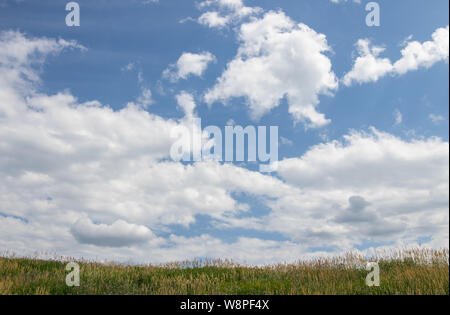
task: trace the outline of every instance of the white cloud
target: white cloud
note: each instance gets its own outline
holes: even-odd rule
[[[416,41],[411,41],[407,43],[406,47],[402,49],[401,53],[402,57],[393,65],[395,73],[399,75],[405,74],[407,72],[416,70],[422,67],[425,68],[429,68],[439,61],[448,60],[449,54],[449,25],[445,28],[438,28],[432,35],[432,41],[427,41],[423,43]]]
[[[207,0],[202,2],[198,5],[200,9],[203,9],[211,7],[215,7],[218,11],[208,11],[204,13],[198,18],[198,22],[209,27],[214,28],[222,28],[234,22],[239,22],[244,18],[256,15],[264,11],[258,7],[249,7],[245,6],[242,0]]]
[[[438,28],[432,35],[433,40],[422,43],[415,41],[410,41],[412,37],[408,37],[402,45],[406,45],[401,52],[402,57],[393,64],[388,58],[380,58],[379,56],[385,49],[381,47],[372,45],[368,39],[360,39],[356,45],[360,56],[356,58],[354,65],[351,71],[346,74],[342,80],[345,85],[349,86],[356,82],[360,84],[370,82],[375,82],[386,75],[403,75],[407,72],[417,70],[420,68],[429,68],[439,61],[448,61],[449,51],[449,26],[445,28]]]
[[[13,31],[2,31],[0,34],[0,64],[9,65],[9,71],[2,70],[2,78],[10,84],[8,85],[23,84],[27,81],[25,80],[36,81],[40,79],[36,74],[28,68],[34,64],[41,63],[46,55],[51,54],[57,54],[64,49],[75,49],[86,50],[86,48],[74,41],[68,41],[61,39],[58,40],[45,38],[33,38],[29,41],[22,36],[17,36],[17,32]]]
[[[433,124],[438,124],[443,121],[445,121],[445,118],[441,115],[433,114],[429,114],[429,116],[428,116],[430,120],[431,120]]]
[[[287,159],[279,162],[278,173],[287,184],[300,189],[301,193],[291,196],[287,194],[271,204],[273,211],[265,225],[268,229],[282,231],[297,241],[320,246],[335,246],[351,248],[363,240],[374,242],[395,242],[394,240],[410,242],[415,238],[428,237],[441,240],[441,246],[448,244],[448,213],[449,143],[436,138],[432,138],[407,142],[391,135],[373,129],[370,133],[353,132],[345,137],[345,141],[334,141],[314,146],[300,158]],[[351,224],[356,220],[362,224]],[[361,205],[357,207],[355,201]]]
[[[409,142],[404,141],[389,134],[378,131],[372,128],[370,133],[357,132],[355,131],[344,137],[344,142],[333,141],[312,147],[301,159],[289,159],[279,162],[278,173],[289,182],[304,187],[304,185],[322,187],[326,186],[343,187],[347,186],[355,188],[365,181],[361,189],[367,188],[373,185],[394,185],[406,187],[406,183],[414,186],[431,187],[436,179],[445,179],[448,175],[448,168],[445,163],[448,159],[448,143],[436,138],[431,138],[427,140],[416,140]],[[414,173],[409,171],[415,169]]]
[[[209,63],[216,61],[215,56],[208,52],[204,52],[200,54],[188,53],[183,53],[178,60],[176,64],[171,65],[169,68],[164,71],[163,76],[173,82],[175,82],[181,79],[187,79],[190,75],[201,76],[207,68]]]
[[[221,28],[227,25],[230,20],[230,16],[221,16],[218,12],[212,11],[211,11],[203,13],[198,19],[198,22],[201,24],[214,28],[214,27]]]
[[[129,102],[127,105],[127,107],[139,107],[145,109],[154,103],[153,99],[152,98],[152,93],[150,89],[148,88],[141,87],[141,93],[137,98],[136,102]]]
[[[146,87],[144,83],[145,83],[143,71],[138,69],[138,65],[134,62],[130,62],[125,66],[121,68],[121,71],[127,72],[136,70],[137,72],[137,81],[141,91],[135,102],[129,102],[126,107],[132,107],[136,106],[145,109],[147,108],[154,103],[151,90],[147,87]]]
[[[393,68],[391,61],[387,58],[378,58],[379,54],[383,52],[384,48],[372,45],[368,39],[359,39],[356,45],[360,56],[356,59],[352,70],[343,77],[343,82],[346,86],[350,86],[354,81],[360,84],[370,82],[376,82],[380,78],[391,72]]]
[[[394,111],[395,125],[400,125],[403,121],[403,116],[401,112],[399,112],[401,111],[397,109]]]
[[[243,97],[247,99],[252,118],[257,119],[279,105],[281,100],[286,96],[289,104],[289,111],[297,121],[303,122],[309,127],[318,127],[326,125],[330,122],[324,115],[316,111],[320,94],[328,94],[337,88],[338,84],[334,74],[331,69],[331,63],[329,59],[324,53],[330,50],[324,35],[320,34],[303,24],[296,24],[282,12],[268,12],[264,17],[242,25],[239,34],[241,44],[236,57],[228,64],[227,68],[218,80],[216,85],[205,94],[205,101],[210,104],[216,101],[226,102],[230,98]]]
[[[102,224],[94,224],[89,218],[84,218],[78,220],[71,228],[71,232],[77,241],[83,244],[90,244],[99,246],[118,247],[129,246],[141,243],[144,243],[154,238],[154,234],[146,227],[141,225],[130,224],[122,220],[117,220],[110,225]]]

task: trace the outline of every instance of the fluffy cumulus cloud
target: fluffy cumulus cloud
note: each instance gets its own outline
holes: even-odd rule
[[[429,68],[438,62],[443,61],[448,61],[449,53],[449,26],[445,28],[438,28],[432,35],[432,40],[421,43],[417,41],[412,41],[409,39],[404,43],[405,47],[401,51],[401,58],[394,63],[387,58],[382,58],[378,56],[386,49],[374,45],[367,39],[360,39],[356,45],[360,56],[356,58],[352,70],[343,77],[343,83],[347,86],[357,83],[377,82],[380,78],[389,74],[394,75],[403,75],[407,72],[417,70],[420,68]]]
[[[176,97],[178,104],[182,109],[185,114],[185,116],[189,118],[194,117],[194,111],[196,107],[196,106],[193,95],[185,91],[181,91]]]
[[[435,114],[431,113],[433,114],[429,114],[428,118],[432,121],[433,124],[438,124],[446,120],[445,119],[442,115]]]
[[[0,248],[27,254],[36,250],[71,256],[122,261],[159,262],[207,257],[230,258],[253,264],[292,261],[311,255],[320,255],[326,249],[338,252],[364,244],[381,244],[395,246],[413,244],[419,239],[426,239],[429,246],[448,246],[448,143],[436,138],[406,141],[374,129],[367,132],[352,132],[341,141],[333,141],[312,147],[301,157],[279,161],[278,176],[269,176],[230,164],[203,162],[188,165],[169,161],[172,129],[188,122],[196,114],[193,96],[183,91],[176,99],[187,115],[180,120],[166,119],[150,113],[142,106],[131,102],[118,111],[96,101],[80,102],[68,92],[47,95],[39,91],[39,69],[46,55],[81,46],[74,42],[29,37],[15,31],[0,34]],[[284,45],[289,44],[278,38],[284,36],[317,45],[315,60],[321,47],[325,47],[324,37],[303,26],[296,26],[281,15],[286,24],[281,32],[279,28],[260,29],[269,22],[244,27],[243,34],[261,32]],[[234,240],[226,241],[213,234],[219,229],[242,229],[281,235],[277,240],[253,238],[238,234]],[[244,63],[252,58],[250,51],[260,52],[268,44],[262,35],[244,40],[241,49],[246,56]],[[199,216],[208,217],[209,234],[191,230]],[[253,198],[267,209],[262,213],[238,196]],[[322,72],[307,68],[311,62],[297,62],[311,77]],[[191,236],[177,234],[177,226],[183,226],[192,232]],[[280,13],[272,13],[268,18],[280,19]],[[298,53],[294,45],[292,59]],[[275,77],[279,69],[270,69]],[[324,72],[330,73],[326,64]]]
[[[281,228],[301,240],[323,246],[323,240],[328,239],[330,245],[341,246],[347,242],[350,248],[362,240],[373,242],[382,242],[402,239],[406,241],[418,236],[435,238],[443,246],[448,244],[448,209],[449,147],[448,143],[436,138],[420,140],[405,141],[388,134],[373,129],[369,132],[353,132],[346,136],[343,141],[335,141],[314,146],[300,158],[287,159],[279,162],[278,173],[288,184],[301,189],[302,193],[283,202],[283,198],[277,202],[278,210],[272,214],[272,228]],[[276,215],[277,212],[287,212],[290,216]]]
[[[216,61],[215,56],[208,52],[204,52],[199,54],[189,53],[183,53],[180,57],[177,62],[164,71],[163,76],[173,82],[175,82],[181,79],[186,79],[192,75],[197,76],[201,76],[207,68],[209,63]]]
[[[154,234],[146,227],[128,223],[122,220],[117,220],[110,225],[102,224],[94,224],[88,217],[83,219],[79,219],[71,228],[71,232],[77,241],[84,244],[91,244],[99,246],[120,247],[134,245],[140,243],[144,243],[154,238]]]
[[[438,28],[432,35],[432,41],[427,41],[423,43],[416,41],[411,41],[407,43],[406,47],[403,48],[401,52],[402,57],[398,61],[394,63],[394,71],[400,75],[407,73],[405,72],[416,70],[422,67],[429,68],[439,61],[448,60],[449,54],[449,25],[445,28]]]
[[[356,59],[352,70],[343,77],[343,82],[346,86],[350,86],[354,82],[360,83],[375,82],[380,78],[391,72],[393,69],[391,62],[388,58],[380,58],[379,56],[386,48],[372,45],[369,39],[359,39],[356,45],[359,55]]]
[[[243,97],[247,100],[252,118],[258,119],[275,107],[286,97],[289,104],[289,111],[297,121],[304,122],[307,127],[322,127],[330,122],[324,115],[316,110],[320,94],[329,94],[339,86],[332,69],[331,60],[324,54],[330,50],[324,35],[316,32],[304,24],[297,24],[282,12],[269,12],[261,18],[255,18],[250,22],[242,25],[239,32],[240,47],[236,56],[228,65],[226,69],[217,82],[205,95],[206,102],[210,104],[219,101],[226,103],[230,98]]]
[[[199,3],[198,7],[202,10],[207,9],[209,10],[205,12],[198,18],[198,23],[205,25],[212,28],[222,28],[234,22],[239,22],[248,17],[252,16],[257,15],[263,11],[260,7],[248,7],[244,5],[243,0],[207,0]]]
[[[64,49],[78,49],[85,50],[86,48],[73,41],[68,41],[61,39],[57,40],[45,38],[37,38],[30,41],[22,36],[18,36],[17,32],[13,31],[2,31],[0,34],[0,60],[3,84],[7,88],[6,82],[13,86],[19,83],[23,83],[27,80],[35,81],[39,79],[35,72],[30,70],[30,64],[42,62],[45,57],[49,54],[57,54]]]

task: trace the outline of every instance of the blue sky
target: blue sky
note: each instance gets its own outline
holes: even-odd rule
[[[65,16],[64,5],[56,1],[24,2],[15,3],[11,1],[2,10],[1,29],[17,29],[34,36],[74,39],[90,49],[86,53],[72,52],[56,57],[46,64],[43,75],[44,89],[50,93],[68,89],[82,101],[96,99],[116,109],[120,108],[140,93],[136,73],[141,70],[146,84],[154,91],[153,96],[156,102],[151,111],[165,117],[182,116],[177,110],[174,95],[178,90],[190,90],[201,96],[202,92],[209,88],[235,54],[238,46],[232,26],[219,31],[209,29],[194,22],[179,23],[187,17],[199,17],[199,12],[194,1],[167,0],[156,3],[144,4],[140,1],[79,1],[82,12],[82,27],[69,29],[64,22]],[[444,63],[431,69],[421,70],[401,78],[385,78],[378,83],[339,89],[334,97],[321,97],[320,108],[333,119],[333,124],[326,129],[331,138],[337,138],[352,128],[360,129],[371,126],[403,136],[406,131],[413,129],[427,136],[436,135],[448,140],[448,124],[434,125],[427,117],[430,112],[448,117],[448,70]],[[334,4],[327,1],[287,1],[258,1],[257,5],[267,10],[283,10],[295,21],[301,22],[326,35],[333,52],[330,57],[333,63],[333,69],[338,76],[345,74],[351,66],[355,42],[360,38],[371,38],[373,42],[387,47],[385,56],[395,60],[400,56],[399,44],[409,35],[422,42],[428,40],[433,30],[448,24],[448,1],[437,1],[432,4],[421,1],[386,1],[382,3],[382,22],[380,27],[370,28],[364,24],[366,13],[363,5],[354,3]],[[210,51],[217,57],[217,63],[210,66],[202,78],[195,78],[173,85],[162,81],[165,96],[156,92],[160,85],[162,72],[184,52],[197,52]],[[317,136],[323,130],[306,132],[300,128],[294,126],[285,108],[280,107],[262,120],[262,124],[277,124],[282,128],[281,135],[295,141],[295,147],[286,149],[286,156],[301,155],[308,147],[321,139]],[[224,126],[229,118],[244,126],[248,123],[246,112],[239,99],[232,108],[224,108],[218,103],[212,111],[201,105],[199,109],[204,123]],[[404,115],[404,123],[401,127],[393,125],[396,108]],[[131,62],[136,63],[136,70],[124,74],[122,68]]]
[[[223,27],[213,27],[199,21],[204,12],[215,12],[223,16],[234,13],[217,2],[202,6],[203,1],[160,0],[156,1],[80,0],[81,27],[68,27],[65,23],[65,1],[2,0],[0,4],[0,32],[13,31],[24,42],[43,38],[72,40],[87,49],[69,48],[42,53],[46,60],[8,64],[11,54],[1,60],[3,72],[28,69],[41,78],[25,83],[4,83],[5,94],[13,90],[24,105],[44,103],[42,96],[58,104],[52,97],[61,93],[76,97],[60,120],[70,119],[70,106],[78,111],[76,130],[60,127],[49,117],[37,121],[36,130],[47,130],[42,140],[31,132],[26,142],[13,142],[20,125],[6,112],[15,106],[4,95],[4,121],[15,125],[0,134],[7,159],[0,164],[0,173],[11,181],[2,183],[4,198],[0,200],[0,226],[16,224],[18,233],[1,236],[0,248],[26,252],[30,250],[53,250],[69,255],[109,257],[150,261],[163,261],[203,256],[225,256],[252,263],[290,260],[298,256],[376,247],[413,245],[425,238],[429,246],[448,246],[448,190],[448,148],[449,86],[448,63],[448,1],[403,0],[378,2],[381,9],[381,26],[369,28],[365,22],[367,1],[334,3],[329,0],[234,1],[243,7],[260,8],[255,13],[233,19]],[[244,43],[238,39],[242,25],[263,20],[269,12],[306,25],[315,32],[325,36],[329,50],[321,53],[332,65],[323,75],[334,75],[337,86],[328,93],[314,93],[319,99],[313,107],[331,122],[312,128],[289,113],[292,103],[286,95],[258,120],[252,119],[248,96],[234,97],[223,93],[209,105],[204,96],[215,88]],[[164,136],[139,127],[128,133],[135,120],[113,124],[88,122],[88,109],[83,110],[84,103],[97,100],[103,110],[109,106],[117,116],[131,102],[138,103],[144,90],[151,91],[151,105],[136,109],[141,118],[147,112],[168,124],[174,121],[181,124],[185,113],[175,97],[184,91],[192,95],[196,114],[205,125],[226,126],[231,119],[236,125],[279,126],[279,135],[287,140],[279,148],[280,170],[272,174],[260,174],[254,164],[235,163],[232,169],[222,169],[225,165],[190,165],[197,171],[168,171],[167,177],[184,184],[163,183],[154,203],[168,212],[152,210],[153,193],[140,185],[159,186],[157,174],[142,172],[143,179],[136,179],[135,173],[106,172],[119,158],[98,144],[108,137],[108,145],[127,148],[125,172],[141,172],[132,167],[145,160],[145,167],[158,168],[157,161],[168,160],[167,152],[147,161],[146,147],[126,147],[147,138],[150,143],[161,141],[156,150],[167,144]],[[374,80],[355,70],[356,79],[347,85],[341,80],[357,65],[357,40],[366,40],[374,50],[369,55],[379,62],[385,57],[392,67]],[[173,82],[162,74],[185,53],[202,54],[207,51],[215,57],[201,73]],[[416,42],[421,50],[439,28],[444,34],[446,28],[446,54],[434,55],[435,50],[427,50],[427,61],[416,60],[401,74],[394,64],[403,57],[401,51]],[[55,154],[42,143],[54,136],[76,152],[73,157]],[[358,203],[359,215],[367,210],[367,217],[339,222],[338,218],[353,210],[351,196],[359,196],[368,203]],[[24,174],[46,175],[53,184],[33,186],[20,180]],[[61,164],[93,177],[65,176],[45,163]],[[202,178],[207,168],[234,178],[217,182]],[[209,212],[194,201],[205,194],[204,204],[224,204],[224,210]],[[51,235],[43,235],[41,231],[52,210],[60,214],[51,224]],[[131,240],[127,246],[114,246],[113,232]],[[178,220],[179,212],[168,210],[189,203],[188,215]],[[191,188],[193,196],[171,199],[177,190]],[[309,53],[309,47],[295,48],[301,68],[303,57]],[[298,70],[298,87],[313,80]],[[77,147],[78,140],[75,135],[90,135],[89,141]],[[391,230],[369,232],[383,221]],[[55,158],[39,163],[44,151]],[[239,176],[251,179],[247,186],[240,186]],[[20,122],[32,130],[31,117]],[[247,246],[259,248],[258,254],[249,254]],[[37,202],[40,198],[56,204],[44,206]],[[326,161],[328,153],[343,160]],[[187,165],[173,163],[166,167],[176,169]],[[82,192],[100,186],[98,194]],[[31,234],[35,240],[31,248],[26,243]],[[300,98],[309,91],[301,90],[294,95]],[[445,46],[441,37],[432,44]],[[35,51],[30,50],[25,57],[31,59]],[[28,92],[20,91],[19,84],[27,87]],[[11,47],[4,35],[4,47]],[[278,46],[267,43],[269,50]],[[242,93],[238,88],[229,93]],[[163,125],[152,130],[165,130]],[[344,161],[350,164],[339,168]],[[428,215],[430,222],[422,222]]]

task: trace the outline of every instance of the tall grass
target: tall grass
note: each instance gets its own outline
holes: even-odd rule
[[[239,265],[232,262],[219,260],[184,262],[161,265],[130,266],[79,261],[81,283],[80,287],[68,287],[64,281],[68,272],[64,269],[67,262],[8,257],[0,259],[0,294],[139,294],[170,295],[174,294],[201,295],[207,294],[224,295],[259,294],[263,295],[346,294],[430,294],[449,295],[449,249],[437,250],[417,249],[399,251],[367,258],[354,254],[350,254],[333,258],[302,261],[292,264],[285,264],[257,267]],[[364,283],[368,273],[364,267],[368,261],[376,261],[380,265],[380,287],[369,287]]]

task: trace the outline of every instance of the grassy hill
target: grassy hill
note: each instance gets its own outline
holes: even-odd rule
[[[374,257],[368,260],[358,256],[350,255],[328,259],[320,259],[288,265],[279,265],[260,267],[242,266],[225,261],[193,262],[177,263],[160,266],[131,266],[85,262],[80,261],[80,287],[67,287],[65,280],[69,272],[65,270],[66,262],[19,258],[0,258],[0,294],[162,294],[166,295],[179,294],[197,295],[212,294],[240,295],[245,294],[275,294],[299,295],[306,294],[430,294],[449,295],[449,250],[440,251],[421,249],[398,252],[384,257]],[[380,287],[368,287],[364,281],[369,272],[365,270],[367,261],[377,261],[380,268]]]

